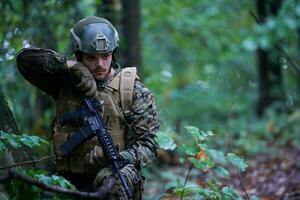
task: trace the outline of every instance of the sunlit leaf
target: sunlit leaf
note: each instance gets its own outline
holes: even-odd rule
[[[248,166],[245,161],[233,153],[229,153],[228,152],[227,157],[231,164],[237,167],[243,171],[248,167]]]
[[[201,161],[196,159],[197,158],[189,158],[189,159],[193,164],[195,167],[201,170],[206,171],[212,167],[213,165],[214,164],[210,161],[212,160],[206,159]]]
[[[234,199],[239,200],[238,194],[236,190],[230,187],[224,187],[223,186],[222,191],[226,197],[226,199],[232,199],[232,200]],[[242,200],[241,198],[240,200]]]
[[[157,133],[157,134],[155,139],[158,144],[160,147],[161,148],[167,150],[174,150],[176,148],[176,144],[175,144],[173,139],[166,133],[162,132],[161,132]]]
[[[184,150],[184,151],[187,155],[194,156],[197,154],[199,149],[198,148],[187,144],[183,144],[182,147]]]
[[[223,152],[222,151],[218,151],[213,149],[209,149],[207,152],[212,159],[216,162],[218,162],[222,164],[225,164],[226,162],[225,156]]]
[[[229,172],[223,167],[217,166],[214,170],[217,174],[218,175],[221,177],[225,178],[229,177]]]
[[[25,145],[29,147],[39,146],[39,145],[43,144],[47,144],[49,143],[45,140],[37,136],[29,136],[25,134],[24,133],[20,139],[21,142]]]

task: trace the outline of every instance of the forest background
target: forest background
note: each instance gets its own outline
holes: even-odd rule
[[[158,140],[162,148],[158,160],[142,172],[147,178],[145,186],[145,199],[173,198],[182,196],[201,196],[201,191],[186,191],[181,189],[187,186],[209,188],[214,192],[226,185],[233,187],[241,197],[248,198],[241,186],[251,195],[267,199],[279,199],[299,185],[300,176],[299,149],[300,144],[299,125],[300,114],[299,105],[300,61],[300,2],[296,0],[189,0],[185,1],[173,0],[160,1],[156,0],[88,0],[84,1],[54,0],[2,0],[0,4],[0,74],[1,92],[5,97],[21,132],[42,137],[51,143],[51,137],[49,127],[54,116],[54,102],[23,79],[16,67],[15,55],[23,47],[34,46],[53,49],[68,56],[69,30],[76,21],[90,14],[107,18],[115,25],[120,35],[120,46],[117,57],[121,66],[137,66],[139,75],[154,94],[156,103],[160,113],[161,129]],[[223,176],[215,189],[207,179],[212,177],[214,165],[211,161],[218,163],[223,157],[221,152],[233,153],[244,159],[237,165],[242,171],[243,182],[239,180],[233,167],[216,174]],[[35,159],[50,154],[50,145],[32,152]],[[52,171],[45,162],[30,167],[40,168]],[[201,136],[200,140],[203,145],[193,143]],[[200,162],[207,163],[206,167],[202,166]],[[9,131],[4,127],[0,128],[4,131]],[[196,166],[197,170],[192,167],[190,163]]]

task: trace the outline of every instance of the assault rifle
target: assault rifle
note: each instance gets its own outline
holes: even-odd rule
[[[133,198],[132,197],[132,192],[125,178],[121,173],[120,170],[124,165],[124,159],[121,159],[110,135],[107,130],[102,117],[97,110],[101,108],[100,102],[94,98],[84,98],[84,105],[79,109],[75,111],[63,114],[59,117],[59,123],[62,125],[74,121],[76,121],[79,126],[79,130],[72,135],[67,141],[60,146],[60,148],[64,155],[65,156],[69,155],[72,152],[81,144],[92,137],[97,136],[98,141],[102,148],[105,157],[111,165],[114,173],[117,175],[121,182],[129,199]]]

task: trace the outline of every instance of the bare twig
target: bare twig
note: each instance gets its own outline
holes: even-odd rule
[[[37,160],[29,161],[22,162],[20,163],[16,163],[8,166],[2,167],[0,167],[0,170],[3,170],[16,167],[20,166],[31,165],[38,163],[43,161],[54,157],[55,156],[45,156],[47,157],[43,157]]]
[[[191,163],[187,174],[185,178],[184,187],[186,186],[189,176],[191,172],[194,167],[192,163]],[[183,194],[184,196],[185,187],[182,191],[180,199],[181,200],[183,199]]]
[[[86,192],[76,191],[60,187],[61,186],[55,186],[46,184],[31,177],[22,174],[12,169],[8,169],[4,175],[0,177],[0,182],[4,182],[8,180],[13,179],[19,180],[25,183],[33,185],[43,190],[49,191],[51,192],[60,193],[76,197],[91,199],[100,199],[106,197],[109,192],[111,192],[112,189],[115,184],[115,180],[114,177],[108,177],[104,182],[102,187],[97,190],[97,192]]]
[[[228,146],[229,149],[228,150],[229,152],[233,152],[233,148],[232,135],[231,129],[229,124],[230,120],[232,117],[233,110],[234,104],[241,91],[243,88],[243,86],[241,86],[237,91],[237,92],[231,104],[230,110],[228,116],[228,140],[229,146],[228,144],[229,148]]]
[[[229,114],[228,115],[228,136],[229,148],[229,152],[233,152],[233,148],[232,133],[230,127],[230,123],[229,125],[230,120],[232,117],[233,110],[234,104],[235,101],[241,91],[243,87],[242,86],[238,89],[237,93],[232,102]],[[245,195],[247,200],[250,200],[250,198],[245,188],[242,178],[241,172],[239,168],[237,167],[235,167],[236,169],[240,184]]]

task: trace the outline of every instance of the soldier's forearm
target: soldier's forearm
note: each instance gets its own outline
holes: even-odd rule
[[[58,54],[56,52],[49,49],[27,48],[20,51],[17,56],[17,66],[19,71],[26,80],[51,96],[55,99],[57,98],[60,91],[60,83],[61,85],[59,73],[64,73],[68,71],[66,63],[66,57]]]
[[[148,137],[141,138],[139,139],[135,142],[129,145],[129,147],[125,150],[120,153],[122,156],[128,160],[130,164],[132,164],[138,168],[139,169],[140,169],[146,166],[152,162],[157,156],[157,146],[153,138],[154,137],[146,136]]]
[[[60,55],[54,51],[49,49],[31,48],[25,48],[20,51],[17,56],[17,65],[21,73],[25,74],[30,73],[50,74],[57,73],[62,73],[68,71],[68,66],[67,68],[66,62],[67,58],[65,56],[61,55]]]

